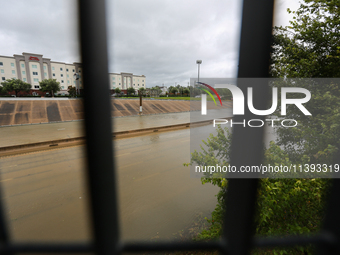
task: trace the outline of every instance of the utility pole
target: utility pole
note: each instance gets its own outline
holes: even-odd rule
[[[142,115],[142,94],[138,89],[138,91],[140,98],[140,106],[139,115]]]
[[[200,67],[200,65],[202,62],[202,60],[197,60],[196,63],[198,66],[198,83],[199,81]]]

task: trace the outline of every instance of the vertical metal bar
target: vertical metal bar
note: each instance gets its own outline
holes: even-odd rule
[[[106,35],[105,0],[79,0],[80,29],[81,47],[81,54],[83,66],[84,93],[85,126],[87,149],[87,175],[91,199],[90,199],[93,223],[95,249],[97,254],[115,254],[117,249],[118,239],[118,230],[115,177],[114,173],[113,148],[111,131],[110,94],[108,74],[107,40]]]
[[[240,45],[238,78],[265,78],[269,75],[270,51],[270,47],[272,32],[272,28],[273,10],[274,4],[273,0],[264,0],[260,1],[244,0],[243,6],[241,36]],[[251,239],[255,229],[253,225],[258,179],[229,179],[226,201],[226,217],[224,223],[224,239],[228,244],[228,249],[231,255],[248,254],[251,248]],[[236,125],[233,129],[233,135],[231,153],[231,165],[235,166],[239,169],[240,165],[260,165],[262,160],[263,140],[263,128],[257,128],[243,127],[243,125]],[[266,107],[268,86],[254,84],[254,91],[258,97],[262,99],[262,106]],[[245,106],[245,115],[232,117],[235,122],[241,122],[255,117]],[[238,87],[242,90],[244,95],[248,95],[246,91],[248,84],[243,79],[238,79]],[[259,115],[254,118],[258,119]]]
[[[6,219],[5,217],[3,207],[4,209],[3,202],[0,201],[0,245],[2,246],[6,246],[9,242],[9,236],[6,223]],[[12,252],[4,252],[3,254],[10,255],[8,254],[12,254]],[[0,189],[0,191],[2,191],[2,189]],[[2,192],[1,192],[1,194],[4,193]]]
[[[328,206],[326,214],[324,223],[321,231],[326,234],[330,235],[334,240],[335,245],[331,245],[323,244],[319,245],[317,254],[326,254],[330,255],[335,254],[339,254],[340,252],[340,217],[339,219],[340,211],[339,195],[340,193],[340,179],[333,179],[333,185],[330,191],[328,199]],[[337,158],[334,164],[340,164],[340,153],[338,153]]]

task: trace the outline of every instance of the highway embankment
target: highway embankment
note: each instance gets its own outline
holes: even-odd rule
[[[25,100],[21,99],[3,100],[0,99],[0,126],[22,125],[29,124],[35,124],[70,121],[81,120],[84,118],[83,103],[82,99],[45,99]],[[194,111],[200,110],[201,101],[159,100],[143,100],[143,114],[145,115],[171,113]],[[139,115],[139,100],[129,99],[115,99],[111,101],[111,116],[115,117],[134,116]],[[231,106],[231,102],[227,102],[222,106],[215,106],[212,102],[208,102],[208,109],[214,109],[227,108]]]

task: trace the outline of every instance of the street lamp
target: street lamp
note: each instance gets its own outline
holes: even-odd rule
[[[75,88],[76,86],[76,97],[78,95],[79,89],[79,81],[80,77],[79,73],[74,73],[74,77],[76,84]]]
[[[196,64],[198,64],[198,83],[199,81],[199,77],[200,69],[200,65],[202,62],[202,60],[196,60]]]

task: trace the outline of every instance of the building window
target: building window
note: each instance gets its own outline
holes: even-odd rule
[[[144,80],[141,81],[144,82]]]
[[[55,73],[53,73],[53,77],[55,77]]]
[[[121,85],[121,83],[118,84]]]
[[[70,82],[68,79],[67,83],[69,84]]]
[[[32,68],[37,69],[37,65],[32,65]]]
[[[3,74],[4,73],[4,69],[1,69],[1,73]]]
[[[138,85],[139,87],[139,84]]]
[[[33,75],[38,75],[38,72],[33,72]]]
[[[141,85],[144,86],[144,84]]]
[[[111,83],[115,85],[115,82],[113,82]]]
[[[53,72],[55,69],[55,67],[52,67]]]
[[[28,80],[25,78],[23,78],[23,81],[26,82]]]
[[[44,76],[47,77],[47,73],[44,73]]]
[[[70,69],[66,69],[66,72],[70,71],[68,70]]]
[[[112,80],[115,80],[115,77],[112,77]]]
[[[46,66],[43,66],[44,70],[46,70]]]
[[[69,78],[69,74],[67,74],[67,78]]]
[[[81,80],[80,83],[81,84],[82,84]]]
[[[81,70],[79,68],[79,73],[81,73]]]
[[[12,70],[12,74],[16,75],[15,74],[15,70]]]
[[[74,85],[76,83],[74,80]]]
[[[64,80],[61,80],[61,83],[64,83]]]
[[[21,67],[24,68],[25,67],[24,64],[21,64]]]
[[[22,71],[22,74],[25,75],[27,73],[24,71]]]
[[[63,68],[60,68],[60,71],[63,71]]]
[[[14,67],[14,63],[11,63],[11,67]]]
[[[132,85],[135,86],[135,84]]]
[[[0,62],[0,66],[3,66],[3,62]]]
[[[75,72],[75,69],[71,70],[74,72]]]
[[[39,85],[35,85],[34,87],[35,89],[39,89]]]
[[[5,77],[2,77],[2,80],[5,81]]]
[[[61,77],[63,77],[63,74],[61,74]]]
[[[120,80],[121,80],[120,76],[119,79]]]
[[[64,89],[64,86],[61,86],[62,89]]]
[[[34,82],[39,82],[39,79],[38,78],[34,78]]]

